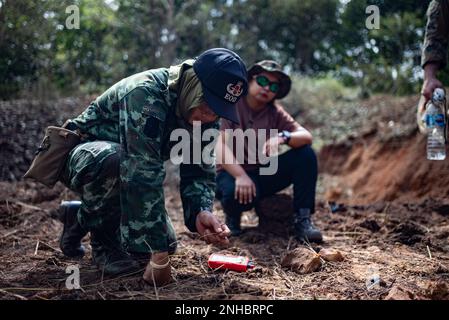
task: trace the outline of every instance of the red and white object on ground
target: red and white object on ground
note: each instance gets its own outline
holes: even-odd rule
[[[231,270],[239,272],[245,272],[249,269],[254,268],[254,263],[248,257],[231,255],[219,254],[214,253],[209,257],[208,262],[208,266],[212,269],[224,269]]]

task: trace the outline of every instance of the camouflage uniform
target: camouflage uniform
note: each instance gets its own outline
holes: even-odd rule
[[[430,4],[427,13],[428,21],[427,21],[425,38],[423,47],[421,64],[423,68],[428,62],[438,63],[441,69],[447,65],[447,53],[449,37],[449,0],[433,0]]]
[[[188,123],[176,116],[176,109],[177,92],[173,92],[169,86],[170,82],[177,78],[183,67],[191,67],[193,60],[188,60],[180,66],[150,70],[125,78],[110,88],[89,105],[81,115],[69,121],[69,126],[75,126],[85,137],[85,142],[77,147],[71,152],[61,181],[81,196],[82,204],[77,216],[81,225],[89,230],[107,228],[116,228],[123,248],[130,252],[173,252],[176,246],[176,238],[174,229],[165,209],[163,186],[165,175],[163,162],[169,159],[170,148],[175,142],[169,143],[170,133],[175,129],[181,127],[192,129]],[[212,212],[215,184],[215,166],[202,164],[180,164],[180,190],[183,206],[185,223],[190,231],[196,232],[195,222],[197,214],[204,209]],[[202,125],[202,130],[213,127],[218,129],[218,121],[206,126]]]

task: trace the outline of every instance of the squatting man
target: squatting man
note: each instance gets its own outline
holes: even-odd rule
[[[247,70],[240,57],[232,51],[220,47],[204,51],[198,58],[186,60],[179,65],[145,71],[119,81],[96,99],[78,117],[66,121],[65,128],[79,133],[83,141],[70,152],[60,179],[70,189],[78,193],[81,199],[80,205],[62,208],[64,228],[60,243],[63,253],[68,256],[83,256],[85,250],[81,243],[82,237],[90,231],[93,262],[108,276],[134,272],[146,265],[143,279],[151,284],[162,285],[172,281],[169,256],[176,251],[176,234],[165,208],[163,185],[165,174],[163,162],[169,159],[174,142],[170,140],[171,133],[178,128],[193,133],[193,124],[198,120],[201,124],[202,138],[205,130],[219,128],[219,117],[238,123],[235,103],[248,92]],[[230,229],[213,214],[213,204],[215,193],[215,161],[206,162],[202,161],[183,161],[180,165],[180,191],[186,227],[193,232],[198,232],[206,243],[227,244]],[[205,141],[201,141],[201,154],[206,146]],[[212,159],[214,151],[212,146],[209,150]]]

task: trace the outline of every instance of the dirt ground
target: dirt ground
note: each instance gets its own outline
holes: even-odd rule
[[[303,245],[294,240],[287,221],[291,215],[291,189],[262,203],[262,210],[273,220],[272,229],[267,229],[265,220],[258,229],[259,218],[254,211],[246,212],[242,218],[244,233],[231,241],[229,248],[220,248],[206,244],[184,227],[180,198],[172,180],[165,185],[167,209],[178,235],[178,251],[172,258],[174,282],[165,287],[155,288],[144,283],[141,273],[113,279],[104,277],[90,262],[90,250],[88,236],[84,241],[89,253],[81,260],[72,260],[63,256],[58,246],[58,238],[63,226],[57,219],[56,210],[61,200],[77,199],[76,195],[59,184],[53,190],[32,182],[19,180],[20,173],[25,170],[32,156],[29,151],[40,136],[38,128],[62,120],[64,115],[76,112],[76,102],[68,110],[51,109],[46,119],[35,124],[36,129],[29,142],[6,138],[19,131],[29,137],[26,127],[37,118],[30,113],[23,124],[0,119],[2,134],[0,159],[2,163],[0,189],[0,299],[382,299],[449,299],[449,188],[448,161],[432,163],[424,159],[425,140],[413,128],[398,135],[386,134],[397,127],[389,122],[384,126],[381,114],[371,127],[342,142],[336,142],[323,147],[319,153],[320,173],[316,214],[313,219],[324,234],[324,243],[320,245]],[[296,248],[303,248],[319,254],[325,249],[339,250],[345,259],[340,262],[329,262],[322,259],[319,268],[313,272],[301,274],[288,267],[282,267],[282,258]],[[249,256],[257,266],[245,273],[207,269],[207,257],[215,251]],[[66,267],[80,265],[81,290],[66,290]],[[402,117],[400,110],[408,105],[402,99],[395,107],[393,116]],[[216,201],[216,213],[223,219],[221,206]],[[14,106],[8,106],[20,119],[24,119]],[[367,101],[377,106],[381,103],[374,99]],[[4,164],[20,169],[6,170]],[[389,121],[395,121],[391,114],[384,117]]]

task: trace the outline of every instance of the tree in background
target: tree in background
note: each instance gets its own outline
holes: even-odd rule
[[[399,94],[418,92],[421,72],[419,64],[420,50],[424,34],[425,12],[430,1],[400,0],[396,1],[370,0],[188,0],[0,0],[0,99],[6,99],[29,92],[34,97],[36,91],[47,93],[59,92],[64,95],[97,93],[124,77],[143,70],[170,65],[195,56],[210,47],[226,47],[239,53],[248,64],[263,59],[275,59],[288,67],[293,74],[319,77],[331,75],[349,85],[360,85],[363,92],[388,92]],[[380,30],[368,30],[365,25],[367,5],[376,4],[380,10]],[[68,15],[65,8],[70,5],[78,6],[80,14],[80,29],[68,29],[65,24]]]
[[[359,82],[363,92],[387,92],[399,94],[419,92],[421,43],[424,35],[424,28],[426,20],[425,14],[429,1],[421,1],[417,2],[412,0],[391,1],[377,0],[354,0],[347,3],[341,14],[341,28],[334,46],[338,53],[335,70],[337,75],[344,80],[346,84],[353,85]],[[378,6],[380,11],[380,29],[368,30],[365,25],[366,7],[373,4]]]
[[[49,70],[56,53],[51,43],[55,39],[56,21],[51,13],[56,7],[56,5],[47,1],[5,0],[0,0],[0,98],[7,98],[24,88],[29,87],[30,83],[36,81],[40,78],[45,77],[51,78]]]

